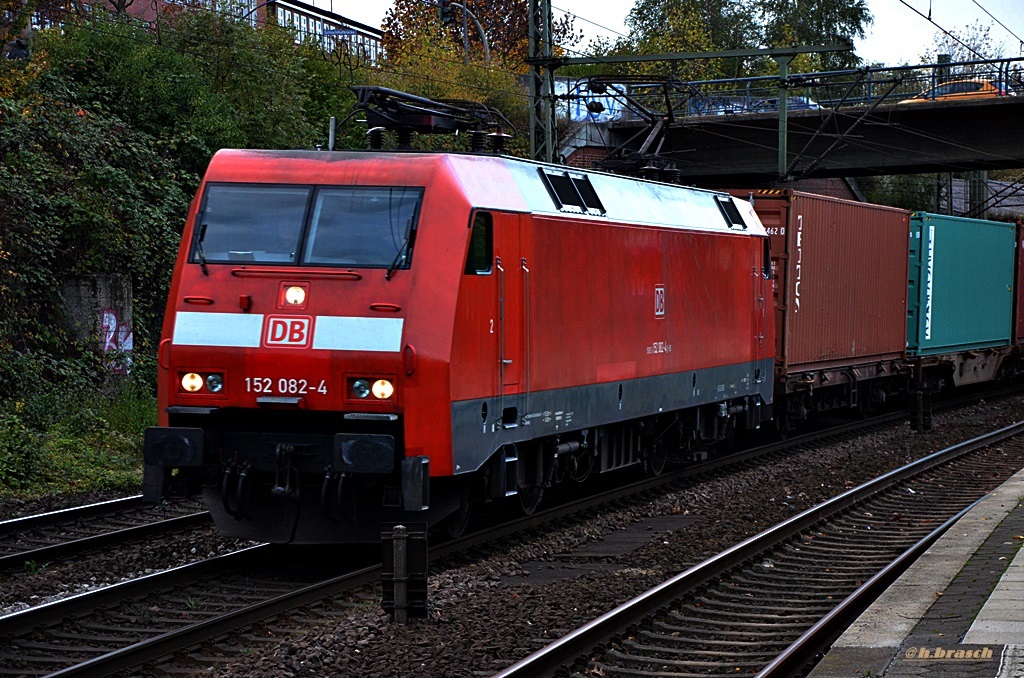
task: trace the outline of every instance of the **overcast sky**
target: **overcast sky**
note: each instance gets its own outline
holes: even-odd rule
[[[996,44],[1002,43],[1006,56],[1022,56],[1021,39],[1015,36],[1024,37],[1024,0],[867,0],[875,20],[866,39],[856,43],[855,47],[859,56],[870,61],[891,65],[919,63],[919,57],[933,42],[938,28],[961,31],[976,21],[992,26],[990,34]],[[556,18],[567,12],[577,16],[576,26],[585,32],[584,46],[594,37],[603,35],[612,38],[625,33],[624,20],[635,0],[552,0],[553,11]],[[392,0],[315,0],[316,5],[370,26],[379,27],[386,12],[393,5]],[[482,0],[468,0],[470,8]],[[930,15],[934,25],[925,19]]]

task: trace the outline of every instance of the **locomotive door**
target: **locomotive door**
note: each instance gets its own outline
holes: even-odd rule
[[[767,334],[768,306],[772,291],[772,267],[770,241],[767,236],[761,239],[761,252],[755,252],[754,279],[755,311],[754,325],[755,355],[756,364],[755,373],[755,383],[762,383],[773,375],[766,374],[765,361],[767,357]]]
[[[528,306],[529,267],[522,255],[521,236],[521,215],[495,212],[493,216],[495,270],[497,274],[498,364],[501,397],[502,421],[505,426],[515,426],[524,412],[519,412],[519,395],[525,392],[528,387],[528,368],[526,364],[526,318]]]

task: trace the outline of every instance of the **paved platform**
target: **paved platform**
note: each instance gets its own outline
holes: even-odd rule
[[[835,643],[832,648],[810,675],[814,678],[847,678],[851,676],[884,676],[895,678],[918,676],[1024,678],[1024,531],[1024,471],[1020,472],[984,499],[945,534],[886,591]]]

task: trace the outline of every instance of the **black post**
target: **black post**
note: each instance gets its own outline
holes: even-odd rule
[[[910,421],[912,430],[921,433],[932,430],[932,392],[928,389],[913,391],[911,398],[911,406]]]
[[[407,623],[408,615],[408,563],[407,540],[407,528],[402,525],[397,525],[392,532],[393,538],[392,545],[393,555],[393,563],[394,599],[393,618],[396,623],[403,625]]]
[[[382,588],[382,608],[392,616],[393,622],[405,625],[409,618],[425,618],[427,614],[427,558],[428,554],[426,534],[427,525],[422,523],[409,525],[390,525],[382,535],[382,553],[383,565],[381,578]]]

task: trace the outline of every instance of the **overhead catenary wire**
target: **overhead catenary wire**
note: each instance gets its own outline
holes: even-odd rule
[[[975,5],[976,5],[992,19],[1017,40],[1020,46],[1020,52],[1024,52],[1024,39],[1021,38],[1002,22],[997,18],[987,9],[978,2],[978,0],[973,0]]]
[[[999,190],[991,191],[988,197],[978,205],[972,207],[965,216],[975,216],[981,214],[986,211],[998,207],[1012,198],[1017,198],[1019,194],[1018,190],[1024,183],[1024,174],[1019,174],[1010,182],[999,182],[1004,184]]]
[[[948,148],[954,148],[996,161],[1012,160],[1008,156],[983,150],[951,139],[930,134],[903,124],[896,126],[909,137],[925,139]],[[890,144],[879,144],[861,141],[855,138],[848,137],[844,139],[846,145],[863,148],[867,150],[883,150],[887,153],[906,160],[909,165],[921,160],[920,151],[909,147],[900,149]],[[738,129],[742,127],[738,119],[734,122],[724,122],[720,119],[716,121],[717,130],[705,129],[706,133],[766,150],[772,150],[776,148],[768,144],[759,144],[722,131],[731,126]],[[935,151],[928,154],[931,160],[953,171],[974,169],[972,167],[946,161],[942,151]],[[875,123],[886,125],[892,122],[876,114],[867,116]],[[681,159],[686,151],[668,151],[661,154],[667,157],[677,157]],[[860,116],[859,110],[840,111],[842,117]],[[807,136],[802,132],[797,132],[797,136]],[[885,173],[885,169],[875,168],[881,173]]]
[[[908,136],[915,137],[960,150],[972,152],[980,156],[985,156],[992,160],[1009,160],[1013,158],[985,151],[976,147],[961,143],[949,138],[939,137],[900,123],[895,123],[876,111],[867,116],[867,120],[876,124],[886,125],[904,133]],[[883,150],[889,155],[912,162],[924,155],[938,161],[946,157],[941,151],[923,152],[919,148],[903,147],[894,146],[891,142],[881,143],[853,137],[845,139],[848,145],[868,150]],[[966,171],[973,168],[953,163],[941,163],[952,171]],[[854,109],[849,112],[839,111],[839,117],[851,118],[858,117],[859,112]]]
[[[869,121],[879,124],[888,124],[905,133],[907,137],[916,137],[961,150],[966,150],[993,160],[1010,160],[1007,156],[992,153],[946,138],[936,136],[902,124],[895,124],[876,112],[868,116]],[[911,148],[910,142],[904,147],[895,146],[891,143],[874,142],[855,137],[849,137],[845,139],[847,145],[866,150],[883,151],[888,155],[905,160],[909,165],[921,159],[921,149]],[[777,148],[770,144],[755,142],[742,137],[710,129],[704,129],[706,134],[746,145],[750,147],[773,152]],[[966,171],[974,168],[944,161],[945,156],[940,150],[925,154],[931,159],[951,171]],[[735,127],[739,129],[744,127],[739,121],[729,122],[716,121],[716,127],[723,128]],[[662,155],[683,160],[686,151],[670,151]],[[839,117],[854,117],[859,114],[854,109],[849,112],[839,111]],[[790,130],[800,137],[810,137],[813,133]],[[885,172],[883,168],[865,168],[877,170],[880,174]]]
[[[905,6],[933,25],[944,34],[949,37],[980,59],[986,58],[954,34],[941,26],[931,18],[930,13],[926,16],[904,0],[898,0]]]
[[[849,144],[863,149],[883,151],[887,154],[906,160],[911,163],[924,157],[931,158],[935,163],[944,167],[949,171],[970,171],[973,167],[943,161],[947,156],[940,151],[929,152],[908,146],[904,148],[899,148],[890,143],[871,142],[862,139],[856,140],[850,139]],[[876,124],[886,124],[910,137],[915,137],[960,150],[968,151],[988,158],[993,161],[1012,160],[1012,158],[989,152],[943,137],[939,137],[900,123],[895,123],[876,113],[870,116]],[[865,168],[876,169],[885,174],[880,168]],[[853,113],[845,113],[846,117]]]
[[[582,16],[576,13],[554,5],[551,5],[552,9],[559,11],[568,16],[571,16],[595,27],[624,38],[628,37],[627,35]]]

